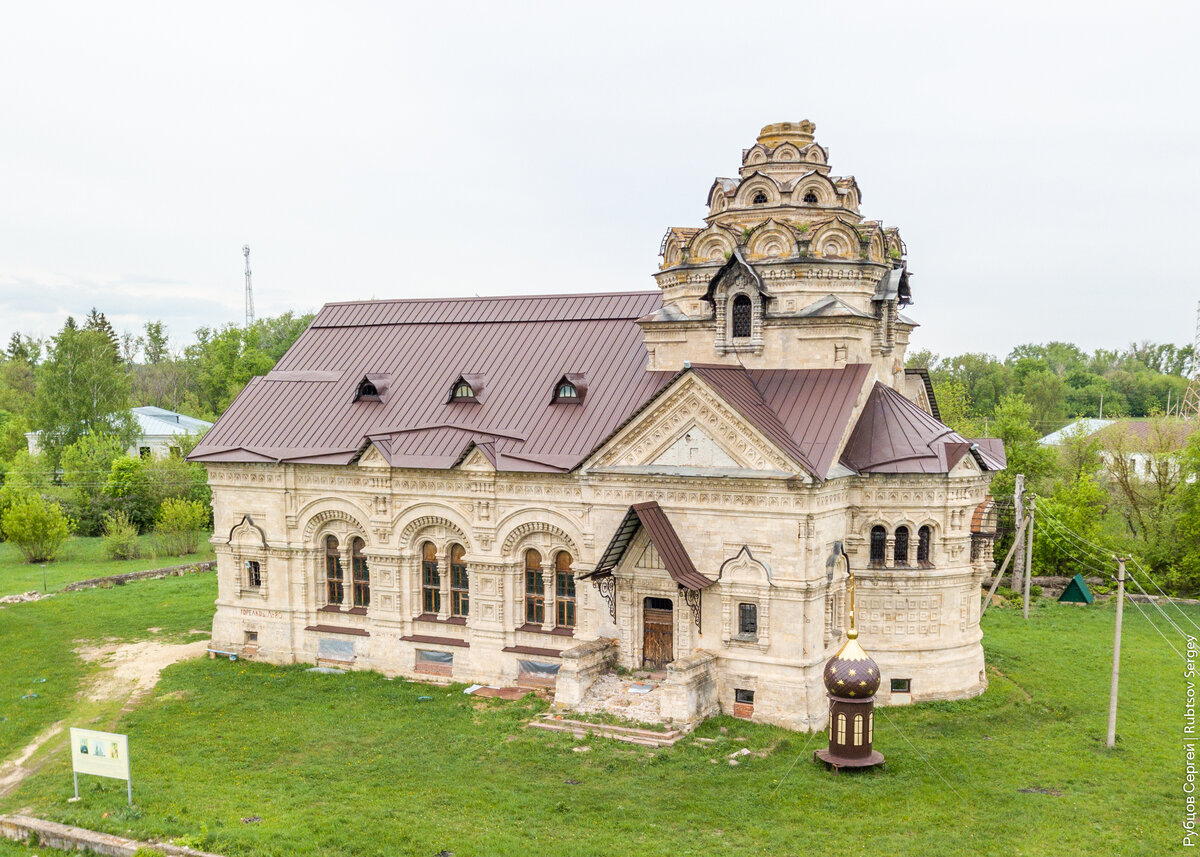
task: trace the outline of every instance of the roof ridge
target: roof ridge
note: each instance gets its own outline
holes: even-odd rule
[[[635,296],[648,296],[661,294],[656,290],[644,290],[638,290],[574,293],[537,293],[514,295],[483,295],[452,297],[392,298],[326,302],[323,306],[351,306],[372,304],[376,305],[404,303],[408,304],[425,303],[480,302],[498,300],[529,300],[575,298]]]

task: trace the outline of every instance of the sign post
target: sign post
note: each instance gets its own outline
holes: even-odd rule
[[[70,731],[71,751],[75,792],[74,800],[80,800],[78,778],[80,773],[126,780],[128,804],[132,807],[132,790],[127,735],[117,734],[76,728],[72,727]]]

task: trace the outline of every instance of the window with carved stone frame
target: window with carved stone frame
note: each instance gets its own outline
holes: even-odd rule
[[[455,543],[450,546],[449,553],[449,559],[451,575],[450,584],[451,608],[450,613],[451,617],[467,617],[469,613],[469,583],[467,565],[465,559],[466,550],[462,545]]]
[[[441,579],[438,562],[437,549],[433,542],[425,541],[422,546],[421,578],[422,594],[422,612],[429,614],[438,614],[441,609]]]
[[[572,556],[565,551],[560,551],[555,557],[555,577],[556,587],[555,594],[556,626],[564,628],[574,628],[576,624],[576,586],[574,573],[572,569]]]
[[[534,549],[530,549],[525,552],[525,622],[531,624],[544,624],[545,610],[545,600],[544,579],[541,566],[542,560],[540,553]]]
[[[370,584],[368,563],[364,554],[365,542],[360,538],[355,538],[352,542],[352,553],[351,560],[353,607],[366,609],[370,603]]]
[[[766,588],[740,584],[724,587],[721,597],[723,636],[726,645],[732,647],[749,647],[764,651],[769,647],[768,629],[770,596]],[[747,620],[752,623],[753,631],[748,630]]]
[[[332,606],[341,606],[344,601],[344,574],[338,539],[333,534],[325,537],[325,580],[326,604]]]

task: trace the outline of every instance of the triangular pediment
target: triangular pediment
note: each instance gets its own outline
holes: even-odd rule
[[[596,452],[586,466],[593,468],[644,468],[657,472],[708,470],[713,472],[756,471],[773,474],[802,474],[806,468],[774,445],[712,387],[695,374],[686,373],[658,397],[656,401]]]
[[[464,459],[460,466],[461,470],[472,472],[495,473],[495,467],[479,446],[474,446]]]
[[[390,465],[378,448],[373,443],[368,445],[367,449],[363,452],[358,461],[359,466],[371,468],[385,468],[390,467]]]

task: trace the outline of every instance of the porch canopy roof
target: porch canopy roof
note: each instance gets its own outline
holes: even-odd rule
[[[627,549],[640,529],[644,527],[651,542],[661,557],[670,576],[679,586],[687,590],[696,591],[704,588],[715,582],[697,570],[665,513],[656,501],[634,504],[630,507],[593,572],[583,575],[581,579],[611,577],[614,568],[621,562]]]

